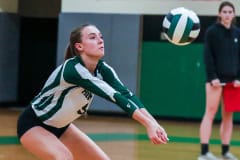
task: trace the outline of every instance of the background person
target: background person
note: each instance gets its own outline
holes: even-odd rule
[[[206,30],[204,49],[204,59],[206,67],[206,75],[207,79],[206,86],[206,109],[200,127],[200,132],[201,154],[198,158],[198,160],[214,160],[219,159],[209,151],[209,140],[211,135],[214,118],[218,110],[219,104],[222,98],[222,83],[226,83],[233,82],[234,87],[240,87],[240,48],[239,41],[240,43],[239,32],[234,24],[235,18],[235,8],[233,4],[224,0],[219,6],[217,23],[216,23],[209,27],[207,31]],[[222,159],[227,160],[238,160],[229,150],[233,126],[233,112],[226,112],[223,106],[222,111],[222,119],[220,129],[220,134],[222,146]]]

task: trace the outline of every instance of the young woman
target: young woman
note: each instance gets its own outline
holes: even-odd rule
[[[235,87],[240,87],[240,45],[240,35],[238,29],[234,26],[235,16],[235,9],[233,4],[229,2],[225,1],[220,4],[217,23],[216,23],[209,27],[206,33],[205,42],[204,57],[206,68],[206,75],[207,79],[206,86],[206,108],[205,113],[200,126],[201,155],[198,158],[198,160],[214,160],[219,159],[209,151],[209,141],[211,134],[213,121],[217,111],[218,111],[219,104],[222,98],[222,84],[225,83],[233,82]],[[235,156],[229,152],[229,148],[233,126],[233,112],[226,112],[223,106],[222,111],[222,120],[220,128],[220,133],[222,145],[222,159],[231,160],[238,160]]]
[[[166,132],[157,122],[144,107],[138,98],[123,85],[112,68],[105,62],[101,59],[104,55],[104,41],[101,33],[97,27],[91,24],[87,24],[79,27],[72,31],[69,44],[65,56],[65,62],[54,70],[46,82],[43,88],[37,96],[32,101],[30,106],[26,108],[24,112],[19,117],[17,130],[20,141],[25,148],[39,158],[43,160],[109,160],[110,158],[85,134],[75,126],[72,122],[86,112],[93,98],[93,94],[100,96],[118,105],[134,119],[146,127],[147,133],[150,139],[153,144],[163,144],[167,143],[168,139]]]

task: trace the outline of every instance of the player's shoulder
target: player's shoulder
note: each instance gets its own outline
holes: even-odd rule
[[[219,31],[219,24],[215,23],[213,24],[212,24],[207,28],[206,32],[211,32],[209,33],[216,32],[218,29]]]
[[[208,39],[210,38],[211,39],[216,36],[219,35],[223,34],[222,33],[222,27],[219,23],[215,23],[211,25],[207,28],[205,35],[209,38]]]
[[[236,30],[239,35],[240,33],[240,27],[236,27]]]
[[[237,36],[235,37],[240,37],[240,28],[238,26],[234,25],[232,27],[232,31],[234,35],[234,37]]]
[[[82,60],[82,59],[77,56],[70,58],[66,60],[65,60],[64,64],[64,68],[75,68],[77,64],[78,65],[84,66],[84,64]]]
[[[63,64],[63,73],[64,77],[70,77],[78,75],[77,76],[81,75],[81,73],[83,73],[86,69],[83,64],[83,62],[79,58],[75,56],[75,57],[67,59]]]

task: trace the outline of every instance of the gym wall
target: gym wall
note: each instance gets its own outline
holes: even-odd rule
[[[59,64],[63,62],[63,60],[65,49],[69,41],[69,37],[70,33],[73,29],[81,24],[88,23],[94,24],[99,28],[102,33],[104,37],[105,47],[105,53],[104,60],[114,68],[118,74],[119,77],[122,81],[128,88],[134,92],[136,92],[138,66],[139,44],[140,20],[140,15],[134,15],[106,14],[82,13],[65,12],[61,12],[59,18],[58,46],[57,59],[57,63]],[[110,113],[115,112],[123,112],[120,108],[116,106],[116,105],[96,96],[95,97],[89,111]]]
[[[135,82],[137,85],[136,91],[146,106],[153,115],[157,117],[195,119],[201,119],[205,109],[205,77],[202,55],[203,45],[202,45],[205,29],[216,20],[216,14],[218,11],[218,7],[221,2],[220,0],[198,0],[194,1],[190,0],[183,1],[175,0],[168,1],[162,0],[153,0],[149,1],[141,0],[124,1],[120,0],[111,1],[105,0],[98,1],[90,0],[86,3],[82,0],[73,0],[70,4],[67,0],[63,0],[61,9],[63,13],[93,14],[101,16],[103,14],[107,15],[111,14],[122,15],[138,15],[141,20],[142,27],[139,33],[141,40],[139,44],[140,52],[136,55],[138,58],[139,74],[135,76]],[[192,9],[199,15],[201,23],[201,33],[197,40],[191,45],[183,47],[174,46],[166,41],[161,40],[161,26],[164,15],[171,9],[180,6]],[[236,7],[237,15],[239,16],[240,9],[237,0],[232,0]],[[216,118],[220,120],[220,110]]]
[[[18,65],[19,35],[20,35],[19,30],[20,23],[18,13],[17,15],[17,11],[18,1],[16,0],[7,1],[5,0],[0,0],[0,102],[3,103],[16,102],[17,100],[17,95],[18,73]]]
[[[139,96],[149,110],[154,116],[161,117],[186,118],[199,119],[202,115],[204,111],[204,73],[202,61],[202,43],[201,39],[206,27],[215,20],[218,6],[221,0],[185,0],[180,2],[179,0],[172,0],[168,1],[164,0],[116,0],[112,1],[106,0],[33,0],[12,0],[9,2],[5,0],[0,0],[0,41],[0,103],[11,102],[16,102],[22,106],[27,105],[32,98],[38,93],[48,76],[55,67],[63,61],[63,56],[71,30],[82,23],[92,23],[97,25],[104,34],[106,49],[106,53],[105,60],[115,68],[124,84]],[[174,46],[167,42],[160,40],[160,34],[162,19],[165,14],[171,9],[180,6],[190,8],[196,12],[200,17],[202,29],[199,38],[191,45],[181,48]],[[112,104],[100,98],[96,97],[90,109],[91,112],[113,113],[123,113],[121,109]],[[231,0],[236,6],[237,15],[239,16],[240,8],[238,4],[238,0]],[[9,48],[10,43],[6,43],[11,38],[12,43]]]
[[[35,95],[36,96],[44,84],[47,78],[56,66],[57,35],[58,29],[58,15],[60,11],[60,4],[61,4],[59,0],[20,0],[18,7],[18,13],[20,17],[20,35],[19,46],[20,44],[19,53],[19,64],[18,68],[19,72],[18,83],[18,100],[17,102],[19,106],[24,106],[28,105]]]

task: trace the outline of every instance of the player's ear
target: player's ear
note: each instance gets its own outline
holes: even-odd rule
[[[74,46],[78,51],[82,51],[83,49],[83,47],[81,43],[75,43]]]

